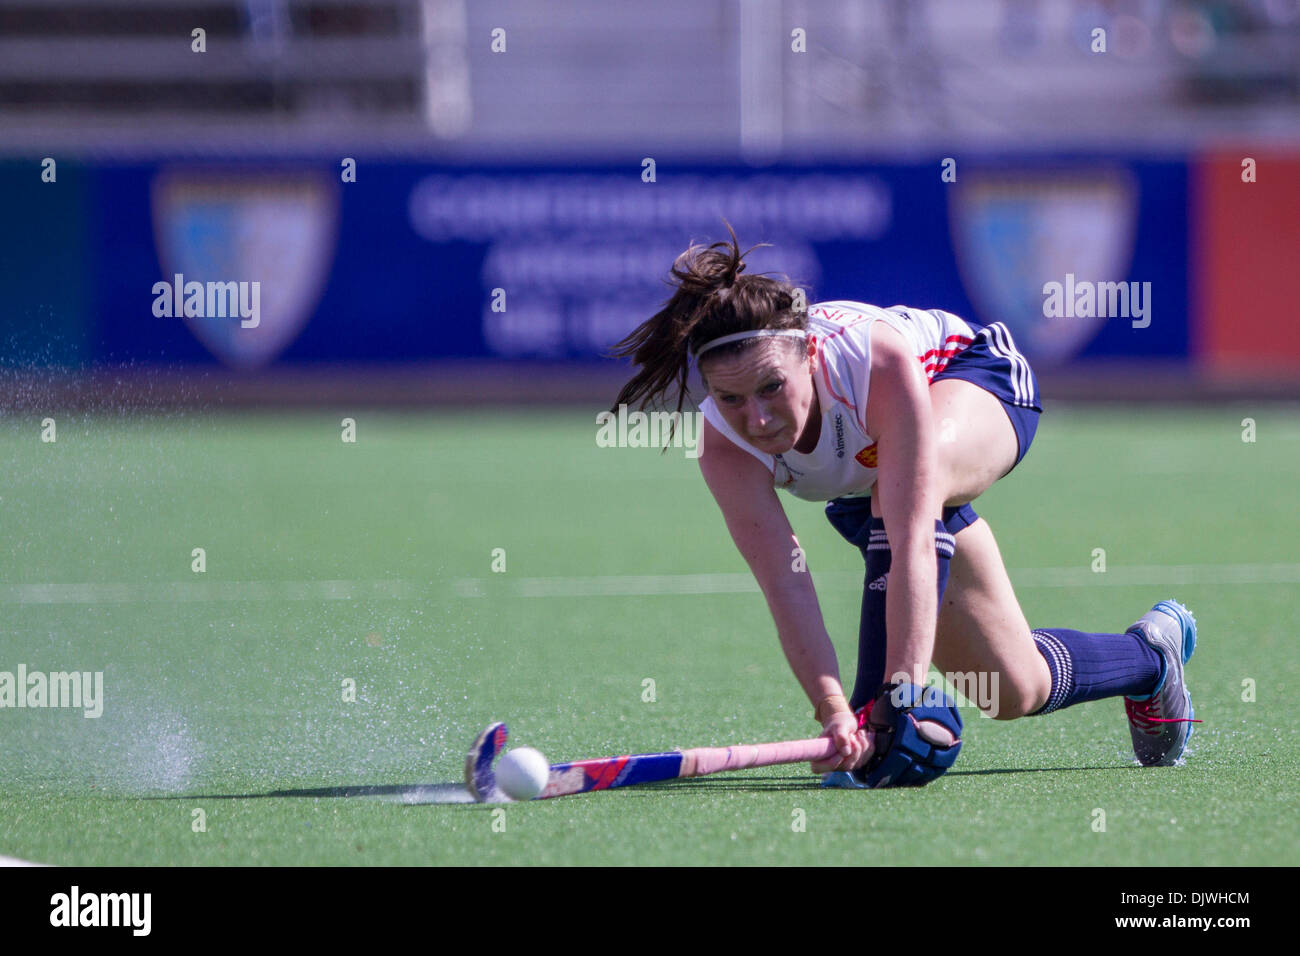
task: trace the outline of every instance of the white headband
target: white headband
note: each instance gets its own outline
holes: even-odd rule
[[[707,342],[692,354],[697,361],[701,355],[714,347],[745,339],[756,337],[771,337],[780,336],[806,338],[806,330],[781,330],[761,329],[759,330],[752,330],[726,335]]]

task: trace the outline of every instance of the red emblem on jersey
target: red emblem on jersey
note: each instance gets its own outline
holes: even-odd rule
[[[873,469],[877,468],[877,444],[873,443],[860,451],[855,458],[863,467]]]

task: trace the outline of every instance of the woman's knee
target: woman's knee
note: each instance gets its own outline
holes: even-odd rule
[[[1047,686],[1043,686],[1042,675],[1033,673],[1005,676],[998,680],[998,693],[993,696],[994,707],[985,711],[990,717],[1000,720],[1010,720],[1031,715],[1044,705],[1050,693],[1050,672],[1048,672]]]
[[[986,711],[990,717],[1000,720],[1011,720],[1030,715],[1043,705],[1029,689],[1017,688],[1016,690],[1001,697],[994,710]]]
[[[935,665],[942,670],[945,679],[960,694],[976,706],[988,717],[1000,720],[1012,720],[1032,714],[1042,707],[1050,694],[1051,686],[1050,672],[1044,663],[1040,670],[1032,660],[1007,667],[1006,662],[988,659],[978,660],[979,655],[971,655],[968,643],[963,654],[936,654]],[[964,671],[944,670],[939,657],[954,657],[969,669]],[[950,628],[946,639],[952,641],[952,632]],[[952,644],[943,649],[952,652]]]
[[[999,670],[985,670],[962,672],[944,672],[944,680],[960,695],[980,709],[986,716],[1001,720],[1010,720],[1031,714],[1041,706],[1038,688],[1028,681],[1008,680]]]

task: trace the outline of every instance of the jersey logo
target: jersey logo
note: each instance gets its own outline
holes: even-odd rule
[[[855,456],[855,460],[865,468],[874,469],[878,467],[877,460],[877,445],[874,443],[859,451]]]
[[[782,470],[786,476],[781,480],[780,487],[787,487],[793,484],[804,473],[791,468],[779,453],[773,456],[774,460],[774,477],[780,479]]]

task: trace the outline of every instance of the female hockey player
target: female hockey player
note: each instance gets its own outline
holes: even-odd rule
[[[997,691],[976,705],[1000,720],[1039,715],[1085,701],[1123,696],[1136,756],[1145,765],[1171,765],[1182,755],[1194,720],[1183,671],[1196,642],[1195,620],[1178,602],[1161,601],[1124,633],[1095,633],[1063,628],[1030,628],[1016,598],[991,530],[970,504],[1015,467],[1029,449],[1041,410],[1035,377],[1004,324],[978,325],[947,312],[837,300],[799,308],[794,286],[772,277],[743,275],[744,259],[733,231],[731,241],[687,248],[671,269],[677,289],[661,311],[639,326],[614,349],[640,366],[614,404],[658,404],[672,387],[682,411],[692,359],[706,388],[700,467],[732,537],[765,595],[784,653],[840,759],[812,767],[829,786],[872,787],[928,783],[952,765],[960,748],[961,719],[952,698],[925,683],[932,662],[943,673],[987,676],[977,684]],[[856,679],[847,699],[812,583],[776,489],[806,500],[825,501],[828,520],[847,541],[861,549],[866,564]]]

